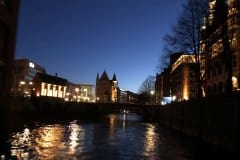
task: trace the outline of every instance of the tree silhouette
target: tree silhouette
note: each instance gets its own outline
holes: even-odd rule
[[[201,71],[200,66],[201,62],[200,51],[201,29],[202,26],[204,21],[203,20],[206,15],[207,15],[208,5],[208,0],[189,0],[183,7],[182,14],[180,15],[176,24],[172,29],[172,32],[167,34],[163,37],[164,42],[164,46],[163,50],[164,52],[161,57],[161,62],[163,67],[170,63],[169,62],[170,55],[174,53],[181,52],[187,53],[194,54],[195,59],[195,63],[192,68],[194,72],[196,75],[198,83],[198,89],[197,93],[198,97],[202,97],[203,91],[202,92],[202,87],[204,76],[204,75]]]

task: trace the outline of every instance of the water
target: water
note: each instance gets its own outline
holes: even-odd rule
[[[41,160],[85,160],[89,159],[104,160],[146,160],[178,160],[201,159],[215,159],[215,153],[211,155],[208,155],[207,150],[203,151],[198,142],[188,139],[173,131],[161,128],[157,123],[146,123],[142,121],[141,117],[135,114],[109,114],[95,121],[85,121],[81,120],[61,121],[39,122],[31,122],[24,125],[17,131],[13,131],[8,134],[5,149],[5,153],[2,153],[1,159],[17,159],[26,160],[30,159]]]

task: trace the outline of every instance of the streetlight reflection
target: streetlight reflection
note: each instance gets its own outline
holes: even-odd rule
[[[158,135],[155,130],[156,130],[156,127],[152,124],[147,124],[146,129],[145,135],[144,148],[144,155],[149,156],[149,154],[154,153],[155,149],[157,148],[157,144],[159,144],[159,140]]]
[[[69,141],[69,154],[72,155],[76,153],[77,152],[82,152],[82,148],[78,148],[78,147],[80,144],[80,142],[84,142],[80,140],[84,140],[85,136],[85,131],[81,126],[77,124],[77,121],[72,121],[74,122],[70,122],[69,128],[70,132],[69,139],[70,143]],[[82,146],[84,146],[83,144]]]

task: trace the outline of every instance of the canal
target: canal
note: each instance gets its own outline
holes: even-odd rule
[[[138,115],[133,113],[125,114],[118,113],[120,114],[108,114],[100,116],[91,120],[82,119],[62,120],[50,120],[46,121],[38,120],[31,121],[29,120],[19,121],[15,120],[2,132],[4,137],[1,141],[1,159],[15,159],[26,160],[30,159],[39,160],[92,160],[90,159],[97,160],[139,160],[180,160],[215,159],[232,159],[231,155],[218,151],[214,147],[184,136],[178,132],[164,128],[162,128],[156,123],[146,122]]]

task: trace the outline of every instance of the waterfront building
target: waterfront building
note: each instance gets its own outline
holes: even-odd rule
[[[209,0],[209,15],[205,18],[205,22],[202,28],[201,49],[201,54],[202,62],[201,67],[202,71],[205,75],[205,81],[204,85],[206,96],[211,96],[216,95],[225,94],[231,89],[234,91],[240,91],[240,0],[229,0],[225,1],[215,0]]]
[[[165,67],[164,71],[159,74],[157,73],[156,75],[155,88],[156,104],[161,104],[162,100],[165,98],[163,97],[171,97],[171,88],[170,90],[171,84],[170,86],[171,82],[171,78],[170,74],[171,72],[170,67],[166,68]]]
[[[14,61],[14,54],[15,50],[16,36],[17,25],[18,13],[19,1],[17,0],[0,0],[0,92],[0,106],[5,106],[4,101],[7,97],[10,91],[11,87],[13,63]]]
[[[171,93],[172,95],[171,96],[177,101],[188,100],[197,96],[197,79],[195,74],[193,70],[193,68],[195,64],[195,60],[194,55],[190,54],[178,53],[176,53],[172,55],[170,59],[171,63]]]
[[[95,92],[94,85],[90,84],[79,84],[69,83],[66,95],[66,100],[69,101],[86,102],[95,102]]]
[[[133,92],[121,89],[119,89],[119,98],[118,102],[123,103],[135,104],[137,101],[137,95],[134,93]]]
[[[19,95],[30,96],[32,88],[33,88],[33,80],[37,72],[38,73],[45,73],[45,68],[44,68],[38,64],[35,63],[28,59],[18,59],[14,61],[13,77],[12,94],[17,95]]]
[[[35,77],[34,76],[33,84],[34,88],[33,89],[33,93],[31,94],[38,96],[43,96],[60,98],[64,99],[66,98],[66,94],[68,83],[68,81],[67,80],[57,76],[58,75],[53,76],[48,74],[42,73],[37,73]]]
[[[113,78],[110,80],[106,72],[107,71],[104,71],[101,76],[100,78],[98,73],[97,75],[96,82],[96,101],[99,102],[117,102],[118,100],[118,82],[117,80],[116,75],[114,72]]]

